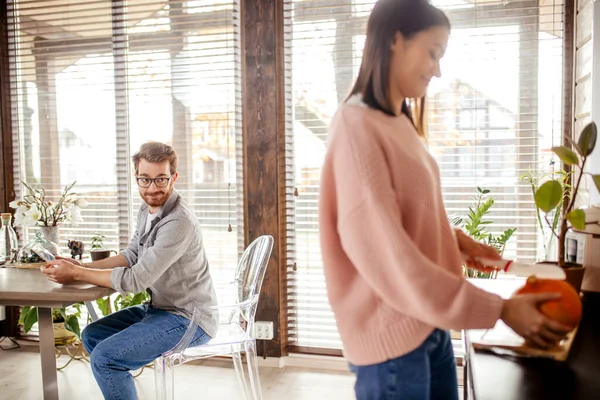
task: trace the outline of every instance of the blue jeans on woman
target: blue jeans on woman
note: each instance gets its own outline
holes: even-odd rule
[[[418,348],[403,356],[377,364],[365,366],[350,366],[351,371],[356,374],[355,392],[357,400],[439,400],[458,400],[458,387],[454,355],[450,336],[447,331],[435,329],[431,334]]]
[[[129,371],[138,369],[152,362],[163,353],[171,349],[180,341],[190,322],[187,318],[146,305],[140,305],[127,308],[111,314],[92,323],[85,328],[82,333],[82,341],[90,357],[93,374],[106,400],[134,400],[138,398],[132,375]],[[199,326],[191,345],[199,345],[207,342],[211,339]]]

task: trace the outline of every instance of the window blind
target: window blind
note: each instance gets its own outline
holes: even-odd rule
[[[475,197],[477,186],[490,190],[495,203],[489,218],[493,223],[487,227],[495,234],[509,228],[518,228],[516,234],[506,247],[505,257],[529,261],[544,257],[540,253],[542,243],[537,225],[533,200],[529,186],[519,178],[529,170],[534,174],[550,171],[553,160],[550,147],[561,144],[563,105],[563,79],[563,25],[564,5],[562,0],[508,1],[433,0],[433,4],[444,10],[451,20],[452,30],[447,52],[442,62],[442,78],[433,80],[428,93],[429,148],[437,160],[441,171],[443,194],[448,214],[465,216]],[[288,192],[298,194],[289,198],[288,208],[296,221],[288,225],[287,241],[296,250],[288,258],[289,343],[297,348],[340,348],[341,344],[327,300],[318,238],[317,197],[320,170],[325,152],[328,126],[339,103],[345,99],[358,72],[364,44],[367,18],[374,4],[373,0],[285,0],[285,34],[287,98]]]
[[[175,187],[193,208],[200,222],[211,271],[218,282],[230,280],[243,247],[241,84],[240,8],[238,0],[148,0],[78,1],[8,0],[8,28],[14,171],[18,199],[22,194],[21,180],[46,189],[49,197],[57,199],[64,187],[76,181],[75,191],[90,204],[82,212],[83,222],[76,226],[60,225],[60,245],[66,253],[67,239],[82,240],[89,250],[91,237],[97,232],[106,236],[104,246],[114,249],[125,247],[134,231],[140,199],[132,171],[131,157],[145,141],[156,140],[171,144],[179,154],[179,178]],[[20,231],[22,245],[30,238],[35,228]]]

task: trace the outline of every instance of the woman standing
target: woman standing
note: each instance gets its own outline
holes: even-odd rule
[[[550,320],[537,311],[537,303],[558,297],[553,294],[521,296],[506,300],[477,288],[466,281],[461,274],[461,253],[471,259],[478,256],[499,258],[494,249],[474,241],[460,231],[450,227],[443,204],[438,166],[425,147],[422,136],[423,102],[430,79],[441,75],[439,63],[446,49],[451,26],[444,13],[424,0],[379,0],[375,5],[368,22],[365,47],[360,72],[349,98],[339,109],[331,124],[328,152],[322,172],[319,212],[321,242],[329,300],[334,312],[346,355],[357,378],[355,390],[358,400],[395,399],[456,399],[458,393],[455,363],[448,329],[490,329],[500,318],[517,333],[543,347],[561,339],[570,329]],[[420,99],[420,115],[413,120],[408,104],[408,99]]]

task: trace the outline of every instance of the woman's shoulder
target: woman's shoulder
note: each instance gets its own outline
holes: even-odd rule
[[[408,131],[415,130],[410,121],[403,115],[398,117],[390,116],[378,110],[373,109],[361,102],[353,101],[351,97],[347,102],[343,103],[338,109],[332,120],[330,132],[330,140],[337,136],[346,138],[358,143],[377,141],[378,138],[384,138],[389,135],[395,135],[402,134],[402,131]]]

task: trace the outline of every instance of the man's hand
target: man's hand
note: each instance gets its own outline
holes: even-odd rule
[[[497,260],[501,259],[501,257],[497,250],[493,247],[476,241],[470,237],[460,229],[455,229],[457,239],[460,252],[466,257],[466,264],[468,268],[472,268],[484,272],[492,272],[498,270],[495,268],[486,266],[475,260],[477,257]]]
[[[55,260],[65,260],[70,262],[81,267],[84,267],[84,265],[82,261],[74,259],[69,257],[65,257],[58,255],[54,257],[57,259]]]
[[[48,277],[48,279],[54,282],[62,284],[75,282],[79,280],[79,278],[81,267],[77,265],[69,260],[61,258],[52,261],[49,265],[40,267],[41,271]]]

